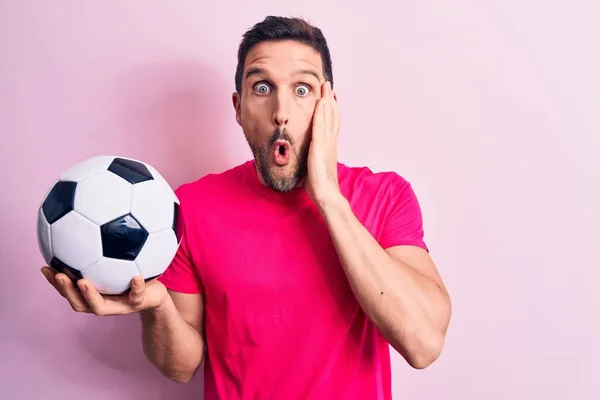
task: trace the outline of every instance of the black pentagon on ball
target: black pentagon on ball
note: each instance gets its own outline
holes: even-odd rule
[[[155,275],[150,277],[144,278],[144,280],[146,283],[150,281],[159,277],[161,275],[159,274],[160,275]]]
[[[43,212],[49,224],[52,224],[72,210],[73,210],[75,194],[77,183],[69,181],[58,181],[52,188],[45,200],[42,206]]]
[[[153,176],[145,165],[139,162],[132,160],[121,158],[115,158],[111,163],[108,168],[109,171],[124,179],[132,184],[150,180],[153,180]]]
[[[172,228],[175,233],[177,241],[177,243],[180,243],[181,241],[182,236],[183,232],[183,220],[179,218],[179,204],[174,202],[174,212],[173,223]]]
[[[105,257],[131,261],[135,259],[141,250],[148,236],[146,229],[130,214],[126,214],[100,226],[101,233],[103,256]]]
[[[56,272],[63,273],[68,276],[73,283],[76,283],[79,279],[83,279],[82,278],[81,272],[69,266],[65,263],[56,257],[53,257],[49,264]]]

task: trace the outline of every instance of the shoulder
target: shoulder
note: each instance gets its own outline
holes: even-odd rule
[[[383,196],[397,198],[412,191],[410,182],[397,172],[388,170],[386,171],[373,171],[369,166],[349,166],[338,162],[338,174],[342,188],[350,192],[360,192],[362,196],[369,195],[378,197]]]
[[[181,185],[174,191],[181,202],[195,201],[201,201],[210,198],[215,199],[226,195],[230,196],[235,189],[243,180],[247,169],[250,165],[250,162],[245,162],[221,172],[207,174],[194,181],[188,182]]]
[[[207,174],[193,181],[183,183],[174,190],[175,194],[178,199],[180,204],[179,209],[181,216],[187,219],[197,220],[216,213],[221,213],[232,207],[236,207],[235,203],[238,199],[247,197],[246,193],[248,185],[244,182],[247,181],[248,169],[253,167],[248,161],[221,172],[216,172]]]

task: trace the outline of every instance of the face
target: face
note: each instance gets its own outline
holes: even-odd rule
[[[237,122],[241,126],[255,159],[259,175],[262,182],[278,192],[287,192],[298,186],[306,175],[308,151],[310,142],[312,121],[315,105],[321,94],[320,86],[324,82],[321,56],[309,46],[293,41],[263,42],[254,47],[247,55],[243,76],[241,96],[234,92],[233,99]]]

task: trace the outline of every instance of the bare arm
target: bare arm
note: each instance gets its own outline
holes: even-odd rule
[[[425,250],[414,246],[399,246],[384,250],[355,216],[348,202],[341,196],[323,205],[322,211],[350,284],[358,301],[367,315],[381,333],[412,367],[421,369],[426,367],[436,360],[441,352],[451,313],[451,305],[449,296],[433,262]]]
[[[318,207],[327,225],[348,280],[357,300],[374,325],[395,349],[415,368],[425,368],[437,358],[441,351],[449,321],[451,308],[449,296],[427,252],[414,246],[399,246],[385,250],[356,217],[348,201],[341,193],[338,176],[338,139],[341,117],[336,95],[332,91],[330,82],[324,82],[321,88],[321,95],[315,107],[307,166],[306,192]]]
[[[166,376],[178,382],[188,382],[194,375],[200,365],[204,355],[204,302],[201,294],[186,294],[170,291],[156,279],[146,282],[140,276],[133,278],[130,292],[119,296],[102,296],[91,283],[82,278],[78,282],[79,291],[64,273],[57,273],[46,265],[40,270],[49,282],[69,303],[74,311],[94,314],[99,316],[132,314],[138,312],[141,318],[143,347],[146,357]]]
[[[142,324],[142,336],[144,352],[146,356],[159,370],[164,375],[177,382],[186,383],[192,379],[201,363],[204,356],[205,346],[203,327],[204,308],[203,299],[200,294],[187,294],[170,291],[168,295],[160,306],[154,309],[140,312]]]

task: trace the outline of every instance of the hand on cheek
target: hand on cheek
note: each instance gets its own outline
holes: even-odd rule
[[[339,189],[337,170],[337,155],[338,135],[340,127],[340,113],[337,101],[337,97],[333,92],[330,84],[327,80],[321,87],[321,97],[316,104],[313,117],[312,134],[308,158],[308,173],[306,187],[308,195],[320,206],[340,194]]]

